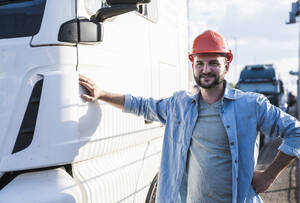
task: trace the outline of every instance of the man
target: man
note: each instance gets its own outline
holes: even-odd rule
[[[298,121],[272,105],[264,96],[254,93],[245,93],[229,87],[224,78],[229,69],[229,65],[233,57],[224,38],[214,31],[208,30],[199,35],[194,41],[193,47],[189,57],[193,64],[194,79],[201,89],[195,96],[184,91],[178,92],[171,97],[166,99],[156,100],[110,93],[100,90],[87,77],[79,76],[80,84],[88,89],[89,93],[81,96],[88,101],[103,100],[127,112],[144,116],[146,120],[156,120],[165,124],[165,134],[164,138],[156,201],[160,203],[177,202],[263,202],[257,193],[265,191],[282,171],[300,155],[300,131]],[[284,138],[283,142],[275,159],[264,172],[254,171],[258,154],[258,144],[257,133],[259,129],[266,134],[272,134],[279,135]]]
[[[289,91],[288,95],[288,99],[287,104],[288,102],[287,113],[288,113],[293,116],[297,118],[297,105],[296,98],[291,91],[290,93]]]

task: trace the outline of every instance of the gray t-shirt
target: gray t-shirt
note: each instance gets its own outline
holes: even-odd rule
[[[219,111],[221,103],[219,101],[213,104],[206,104],[201,98],[197,122],[193,133],[189,150],[187,164],[181,187],[179,202],[198,203],[209,203],[222,202],[227,203],[232,201],[232,160],[227,134],[220,118]]]

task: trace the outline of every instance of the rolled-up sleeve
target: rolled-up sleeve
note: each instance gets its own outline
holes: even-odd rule
[[[260,96],[257,100],[258,104],[257,109],[258,120],[258,124],[259,130],[261,130],[264,134],[272,136],[279,136],[283,138],[283,141],[279,148],[280,151],[288,155],[300,158],[300,122],[295,118],[284,112],[278,108],[274,106],[268,101],[266,97]]]
[[[135,97],[131,95],[125,95],[125,102],[123,110],[123,112],[127,113],[131,113],[138,116],[144,116],[145,120],[154,121],[159,121],[165,124],[166,123],[167,115],[167,111],[169,103],[169,102],[171,98],[168,98],[157,100],[150,98]]]

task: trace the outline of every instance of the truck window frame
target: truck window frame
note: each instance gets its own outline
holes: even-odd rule
[[[0,30],[0,39],[28,37],[36,35],[39,31],[41,26],[45,10],[46,0],[34,0],[30,1],[13,1],[9,3],[0,5],[0,27],[5,28]]]

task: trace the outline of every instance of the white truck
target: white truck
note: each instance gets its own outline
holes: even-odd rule
[[[124,113],[102,102],[87,103],[79,97],[85,91],[78,83],[78,72],[93,79],[102,88],[109,91],[140,96],[158,98],[170,96],[176,90],[188,88],[188,41],[187,2],[180,0],[97,0],[0,0],[0,161],[0,203],[91,203],[136,202],[148,202],[153,192],[150,184],[159,170],[162,143],[163,129],[162,124],[145,121],[143,118]]]

